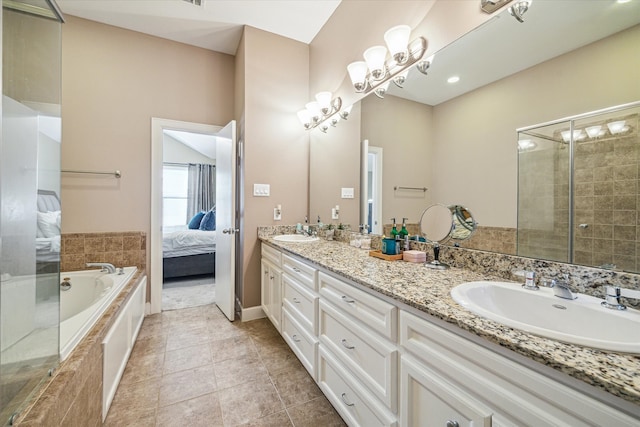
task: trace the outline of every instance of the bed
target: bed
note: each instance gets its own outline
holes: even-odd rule
[[[61,208],[60,201],[55,191],[39,189],[37,193],[37,215],[36,252],[36,268],[38,273],[54,273],[59,271],[61,238],[60,235],[60,222]]]
[[[215,275],[215,263],[216,231],[207,231],[196,229],[185,229],[169,230],[163,233],[163,279],[197,275],[211,274]]]

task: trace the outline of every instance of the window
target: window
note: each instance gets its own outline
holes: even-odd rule
[[[163,227],[184,225],[188,224],[187,211],[188,185],[188,165],[163,165]]]

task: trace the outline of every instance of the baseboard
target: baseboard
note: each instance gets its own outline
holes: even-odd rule
[[[241,320],[242,322],[254,320],[267,317],[266,316],[260,305],[255,307],[245,308],[241,308]]]

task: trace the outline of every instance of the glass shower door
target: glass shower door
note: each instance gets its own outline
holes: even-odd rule
[[[570,139],[564,140],[559,130],[569,126],[568,122],[545,126],[518,133],[518,212],[517,235],[517,254],[521,256],[568,262],[570,257],[570,237],[569,232],[571,195],[569,187],[571,155]]]
[[[60,130],[61,21],[52,3],[44,0],[3,0],[2,29],[3,44],[2,75],[3,86],[2,109],[2,138],[0,144],[0,425],[6,425],[22,408],[59,360],[59,318],[60,214]],[[49,226],[45,230],[39,223],[45,220]],[[42,194],[47,194],[49,201],[43,204]]]

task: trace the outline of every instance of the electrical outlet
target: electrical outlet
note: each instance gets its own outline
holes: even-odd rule
[[[283,218],[282,217],[281,206],[279,205],[275,208],[274,209],[274,220],[279,221]]]
[[[334,221],[335,220],[339,219],[339,214],[336,208],[332,208],[331,213],[331,217]]]

